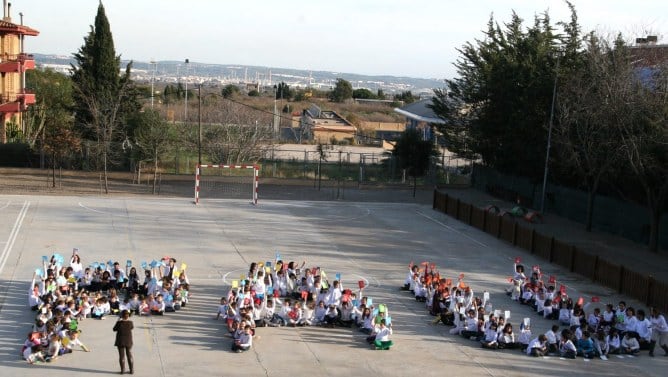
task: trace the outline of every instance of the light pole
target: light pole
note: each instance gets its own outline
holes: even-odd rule
[[[202,166],[202,124],[201,105],[202,101],[201,94],[201,82],[198,86],[198,166]]]
[[[279,130],[279,115],[277,111],[277,89],[278,89],[277,85],[273,85],[274,91],[274,122],[273,126],[275,135],[277,135]]]
[[[558,54],[556,63],[552,97],[551,107],[549,120],[548,133],[544,171],[542,190],[540,213],[544,214],[545,203],[546,189],[548,170],[549,160],[551,145],[551,137],[553,125],[553,120],[556,97],[559,64],[560,62]]]
[[[154,89],[155,73],[157,67],[157,63],[152,59],[149,64],[153,68],[151,71],[151,109],[153,109],[154,105],[154,97],[155,91]]]
[[[187,124],[188,120],[188,69],[189,59],[185,58],[185,72],[186,72],[184,80],[185,82],[185,114],[184,119]]]

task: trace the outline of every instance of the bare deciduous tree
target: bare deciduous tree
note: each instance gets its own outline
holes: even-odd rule
[[[274,138],[273,129],[271,125],[271,114],[261,111],[227,100],[219,99],[219,100],[202,107],[203,136],[202,147],[212,162],[229,164],[252,163],[259,161],[272,146]]]
[[[618,129],[625,124],[633,121],[632,94],[630,87],[634,84],[631,79],[632,68],[628,63],[628,53],[623,49],[615,49],[613,45],[606,40],[590,33],[586,42],[586,50],[581,54],[576,67],[570,76],[565,78],[560,88],[558,103],[559,120],[554,134],[563,163],[575,171],[588,193],[585,229],[591,232],[595,197],[602,179],[610,174],[614,165],[619,163],[623,157],[622,146]]]
[[[668,61],[662,64],[649,68],[645,77],[641,80],[635,80],[638,84],[634,93],[638,99],[634,122],[627,122],[621,129],[621,137],[628,162],[644,191],[646,204],[650,214],[649,250],[654,252],[658,252],[660,221],[662,212],[666,210],[668,199]]]

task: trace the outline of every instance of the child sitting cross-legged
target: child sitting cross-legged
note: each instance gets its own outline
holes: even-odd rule
[[[385,317],[380,321],[380,326],[377,332],[375,337],[374,344],[375,349],[380,350],[389,350],[393,343],[389,338],[392,333],[392,325],[387,326]]]
[[[493,322],[486,331],[485,329],[484,337],[481,343],[482,348],[493,349],[497,349],[498,347],[497,337],[498,337],[497,329],[497,325]]]
[[[584,358],[589,359],[594,358],[596,355],[594,344],[590,336],[589,331],[584,330],[582,336],[582,338],[577,341],[577,354],[584,357]]]
[[[236,336],[232,346],[232,350],[238,353],[242,352],[247,351],[252,347],[252,343],[253,339],[251,327],[250,325],[245,325],[243,328],[243,332],[239,333],[237,337]]]

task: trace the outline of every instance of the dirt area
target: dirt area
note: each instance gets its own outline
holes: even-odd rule
[[[126,196],[145,195],[152,196],[152,176],[143,175],[139,185],[131,172],[109,172],[108,177],[109,194],[105,194],[102,173],[65,170],[55,172],[55,187],[51,170],[41,169],[9,168],[0,168],[0,194],[12,194],[67,195]],[[319,190],[314,180],[265,178],[259,178],[259,200],[343,200],[347,201],[431,203],[433,196],[433,187],[419,187],[414,199],[410,185],[359,185],[355,182],[344,182],[340,184],[329,181],[323,181]],[[161,175],[156,188],[156,196],[194,198],[194,175],[188,175]],[[202,195],[202,199],[211,198],[230,198],[228,192],[212,190]]]

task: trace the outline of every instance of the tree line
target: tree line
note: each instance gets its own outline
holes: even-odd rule
[[[446,137],[449,149],[461,156],[479,160],[482,164],[507,174],[529,178],[537,186],[542,186],[543,174],[548,166],[549,182],[585,190],[588,194],[586,229],[591,230],[595,197],[601,192],[646,205],[650,214],[649,249],[657,251],[660,216],[667,209],[668,187],[668,80],[668,56],[650,63],[641,55],[642,49],[628,44],[622,35],[607,37],[595,32],[582,33],[574,6],[569,2],[570,20],[553,24],[547,11],[536,16],[528,27],[517,14],[513,13],[509,22],[501,24],[491,17],[481,38],[465,43],[459,50],[459,57],[455,64],[458,77],[445,81],[445,87],[437,90],[431,107],[447,123],[437,127]],[[548,155],[548,138],[552,149]]]

